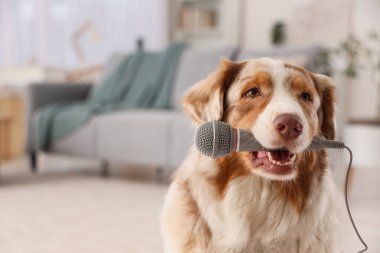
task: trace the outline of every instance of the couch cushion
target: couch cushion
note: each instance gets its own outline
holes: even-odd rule
[[[178,113],[173,111],[165,110],[129,110],[101,115],[99,118],[98,147],[99,153],[99,157],[105,159],[118,162],[124,162],[138,164],[167,167],[168,163],[169,148],[171,135],[171,125],[176,119]]]
[[[52,151],[57,152],[69,154],[97,158],[97,149],[96,143],[97,139],[96,135],[97,135],[98,120],[97,117],[93,117],[76,130],[54,141],[52,145]]]
[[[90,119],[79,128],[72,132],[62,137],[55,140],[51,144],[50,151],[56,152],[74,155],[81,156],[92,157],[96,157],[97,150],[96,149],[96,141],[97,125],[98,121],[96,116]],[[38,150],[37,146],[38,136],[38,125],[40,113],[41,112],[37,111],[32,115],[31,144],[34,150]]]
[[[171,126],[171,143],[169,153],[169,168],[174,169],[178,167],[184,160],[193,144],[195,129],[197,128],[192,123],[189,117],[182,112],[176,119]]]
[[[204,78],[214,70],[215,70],[219,63],[222,57],[229,58],[231,57],[233,52],[233,48],[220,48],[206,49],[191,48],[184,51],[177,71],[177,75],[174,84],[172,99],[172,107],[181,108],[182,100],[184,92],[192,85],[198,81]]]

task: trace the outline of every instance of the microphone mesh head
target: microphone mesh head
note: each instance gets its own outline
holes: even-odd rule
[[[203,155],[211,157],[213,152],[213,144],[214,140],[213,129],[213,122],[207,122],[199,127],[196,131],[195,136],[195,145],[196,147]]]
[[[211,121],[213,122],[208,122],[202,125],[196,130],[195,137],[195,146],[203,155],[211,157],[224,156],[230,154],[231,138],[231,129],[229,125],[223,122],[217,121]],[[215,147],[213,146],[215,141]]]
[[[219,142],[216,146],[216,152],[215,156],[225,156],[229,154],[230,153],[231,139],[231,127],[227,123],[221,122],[217,122],[218,126],[218,130]]]

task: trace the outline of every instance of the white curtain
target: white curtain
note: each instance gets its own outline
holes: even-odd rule
[[[120,51],[128,52],[136,49],[136,41],[139,37],[143,38],[147,49],[159,49],[165,47],[168,41],[167,36],[168,18],[166,0],[0,0],[0,64],[22,64],[30,62],[56,67],[74,68],[96,63],[104,63],[112,53]],[[80,46],[83,50],[86,60],[80,61],[73,49],[72,40],[74,32],[85,23],[91,23],[90,27],[79,40]]]

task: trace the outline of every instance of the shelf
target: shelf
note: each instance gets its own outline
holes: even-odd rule
[[[179,0],[180,4],[181,3],[187,4],[185,3],[194,4],[198,4],[213,3],[218,3],[218,5],[221,0]]]
[[[207,38],[218,37],[222,35],[220,26],[222,14],[221,13],[223,0],[174,0],[175,2],[173,15],[172,38],[176,40],[194,41],[198,38],[202,39]]]
[[[380,126],[380,120],[378,119],[352,119],[348,121],[349,124],[354,125],[363,125],[376,126]]]
[[[196,37],[201,37],[214,36],[218,36],[222,34],[217,30],[211,30],[209,31],[205,30],[203,31],[194,31],[178,32],[178,36],[187,38]]]

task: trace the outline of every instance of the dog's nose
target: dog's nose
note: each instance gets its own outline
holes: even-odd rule
[[[273,124],[276,131],[278,132],[280,136],[286,140],[290,140],[295,139],[299,136],[301,135],[303,129],[303,125],[300,120],[298,116],[291,114],[281,114],[275,118]]]

